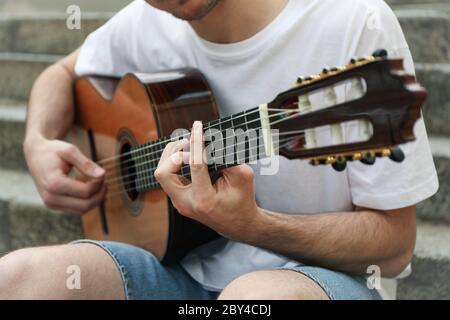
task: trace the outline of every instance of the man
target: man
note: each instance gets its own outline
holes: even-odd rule
[[[165,150],[156,174],[164,189],[181,213],[207,224],[230,240],[218,240],[193,251],[179,264],[162,266],[149,252],[120,243],[83,241],[61,246],[19,250],[0,260],[0,298],[169,299],[299,299],[379,299],[379,292],[369,289],[364,278],[371,266],[378,266],[383,277],[396,278],[411,262],[415,241],[415,205],[434,194],[439,187],[423,121],[419,120],[415,129],[417,141],[403,147],[407,158],[402,165],[381,159],[371,168],[358,163],[350,164],[345,173],[336,173],[330,168],[311,168],[304,162],[280,159],[280,170],[275,176],[261,176],[256,167],[242,166],[227,170],[214,187],[203,164],[192,164],[192,185],[180,186],[174,159],[180,156],[181,145],[173,142]],[[137,0],[89,37],[81,49],[45,71],[35,83],[30,99],[26,139],[24,149],[31,172],[46,204],[51,208],[82,213],[98,205],[105,195],[104,172],[72,145],[61,141],[73,121],[72,85],[77,76],[96,74],[121,76],[128,72],[152,72],[189,66],[199,68],[212,84],[222,116],[269,101],[279,92],[287,89],[297,76],[317,73],[322,67],[343,64],[353,56],[365,56],[380,48],[388,49],[390,55],[404,57],[407,70],[414,72],[412,59],[398,22],[389,7],[382,0],[257,0]],[[82,271],[81,290],[68,290],[66,286],[67,266],[78,265]],[[87,183],[75,182],[66,175],[73,166],[92,178]],[[202,124],[196,122],[190,145],[202,148]]]

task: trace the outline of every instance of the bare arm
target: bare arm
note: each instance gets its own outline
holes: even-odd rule
[[[394,277],[401,273],[412,259],[416,235],[415,212],[415,206],[383,212],[358,207],[355,212],[330,213],[315,215],[291,215],[262,212],[248,235],[243,240],[250,243],[285,255],[302,262],[318,265],[354,274],[367,275],[367,267],[371,265],[378,265],[381,269],[382,275],[386,277]]]
[[[85,212],[99,204],[105,193],[104,176],[104,171],[86,157],[74,146],[61,140],[65,137],[74,120],[74,108],[73,85],[76,78],[75,69],[78,54],[77,50],[59,62],[46,69],[35,82],[30,97],[27,118],[26,135],[24,145],[24,152],[31,173],[36,183],[38,189],[46,205],[50,208],[79,213]],[[73,166],[92,179],[85,183],[73,180],[68,175]]]
[[[31,145],[35,140],[44,139],[63,139],[67,132],[73,122],[73,84],[76,78],[75,71],[74,72],[79,50],[77,50],[62,60],[46,69],[39,77],[34,84],[30,97],[27,118],[27,125],[25,145]]]

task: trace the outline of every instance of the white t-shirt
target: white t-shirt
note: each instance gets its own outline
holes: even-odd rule
[[[413,61],[399,24],[391,9],[381,0],[291,0],[275,20],[256,35],[239,43],[227,44],[216,44],[201,39],[188,23],[156,9],[141,0],[136,0],[120,12],[105,25],[89,36],[82,48],[76,68],[77,75],[108,75],[121,76],[130,72],[149,72],[188,67],[198,68],[205,74],[216,96],[221,116],[227,116],[270,101],[280,92],[287,90],[300,75],[317,74],[323,67],[346,64],[352,56],[365,56],[380,48],[388,49],[390,55],[403,57],[408,71],[414,73]],[[386,210],[413,205],[433,195],[438,190],[438,181],[423,121],[419,120],[414,129],[418,141],[402,146],[407,158],[401,165],[384,158],[371,168],[359,163],[350,163],[346,172],[338,173],[329,167],[312,167],[305,161],[280,159],[280,172],[274,176],[261,176],[256,169],[256,194],[259,206],[272,211],[295,214],[311,214],[329,212],[351,211],[357,206]],[[181,262],[187,272],[207,289],[219,291],[235,278],[245,273],[261,269],[292,266],[299,263],[282,256],[244,244],[220,239],[195,250]]]

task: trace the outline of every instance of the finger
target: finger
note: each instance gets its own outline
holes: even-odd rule
[[[69,144],[68,143],[65,147],[58,151],[58,153],[61,158],[77,168],[81,172],[87,176],[93,178],[100,178],[104,176],[105,170],[99,166],[94,162],[88,158],[84,156],[81,152],[76,146]]]
[[[91,197],[97,193],[102,187],[105,181],[101,180],[94,180],[87,182],[83,182],[72,179],[62,173],[52,178],[52,180],[48,184],[47,189],[50,193],[68,196],[78,198],[87,199]]]
[[[166,145],[160,159],[159,163],[165,162],[170,156],[179,151],[184,150],[189,146],[189,140],[185,139],[183,139],[179,141],[172,142]]]
[[[180,180],[178,174],[180,170],[183,165],[189,163],[189,153],[185,152],[178,151],[170,156],[170,157],[163,162],[161,162],[154,174],[156,179],[160,182],[161,186],[167,191],[167,187],[172,186],[181,186],[183,185]]]
[[[203,130],[203,126],[200,121],[196,121],[193,126],[190,143],[190,163],[192,186],[192,191],[196,194],[207,194],[213,190],[211,179],[208,171],[208,167],[203,158],[204,152]]]
[[[43,195],[44,201],[47,206],[52,209],[59,210],[67,212],[80,213],[85,213],[91,210],[100,205],[101,202],[105,200],[107,188],[103,185],[102,189],[89,199],[81,199],[73,197],[60,195],[53,195],[45,194]]]

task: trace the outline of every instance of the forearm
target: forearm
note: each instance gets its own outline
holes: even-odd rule
[[[353,212],[331,213],[315,215],[290,215],[274,213],[270,213],[260,210],[259,218],[255,221],[254,226],[246,237],[245,242],[285,255],[293,259],[304,263],[322,266],[358,275],[365,274],[369,265],[379,265],[383,275],[389,277],[397,276],[410,261],[415,241],[415,215],[411,218],[411,211],[407,213],[393,211],[389,213],[369,210],[362,210]]]
[[[77,51],[63,60],[51,66],[44,71],[35,82],[31,92],[28,106],[25,145],[30,144],[37,139],[63,139],[73,122],[74,111],[73,104],[73,84],[75,79],[74,66],[76,59]]]

